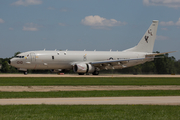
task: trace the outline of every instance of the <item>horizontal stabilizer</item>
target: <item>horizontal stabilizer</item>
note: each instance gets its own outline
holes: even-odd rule
[[[150,56],[163,55],[164,54],[176,52],[177,51],[171,51],[169,52],[159,53],[155,53],[147,55],[146,56],[146,57]]]

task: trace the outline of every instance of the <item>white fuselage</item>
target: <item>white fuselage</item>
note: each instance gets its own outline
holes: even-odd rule
[[[88,63],[96,61],[118,60],[128,59],[145,58],[145,54],[146,55],[149,53],[135,52],[129,52],[109,51],[31,51],[29,52],[25,52],[18,55],[20,57],[18,57],[11,59],[11,65],[21,70],[34,69],[72,69],[72,66],[77,63]],[[141,60],[131,61],[125,64],[127,68],[134,65],[141,64],[147,61],[151,61],[151,59]],[[120,65],[114,66],[115,69],[118,69],[123,67]],[[109,69],[113,68],[111,67],[107,68]]]

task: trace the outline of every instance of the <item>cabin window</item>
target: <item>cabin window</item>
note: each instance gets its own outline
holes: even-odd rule
[[[53,61],[54,60],[54,56],[52,56]]]

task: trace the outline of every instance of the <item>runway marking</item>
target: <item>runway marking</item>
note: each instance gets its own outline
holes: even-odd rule
[[[77,98],[31,98],[9,99],[0,99],[0,105],[21,105],[42,104],[67,105],[121,105],[125,104],[130,105],[180,105],[180,96],[162,96],[160,97],[87,97],[81,98],[83,97]]]

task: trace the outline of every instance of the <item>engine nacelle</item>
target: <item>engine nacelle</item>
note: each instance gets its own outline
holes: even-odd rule
[[[84,63],[80,64],[75,64],[73,67],[74,72],[81,73],[93,73],[95,71],[95,67],[90,64],[87,64]]]

